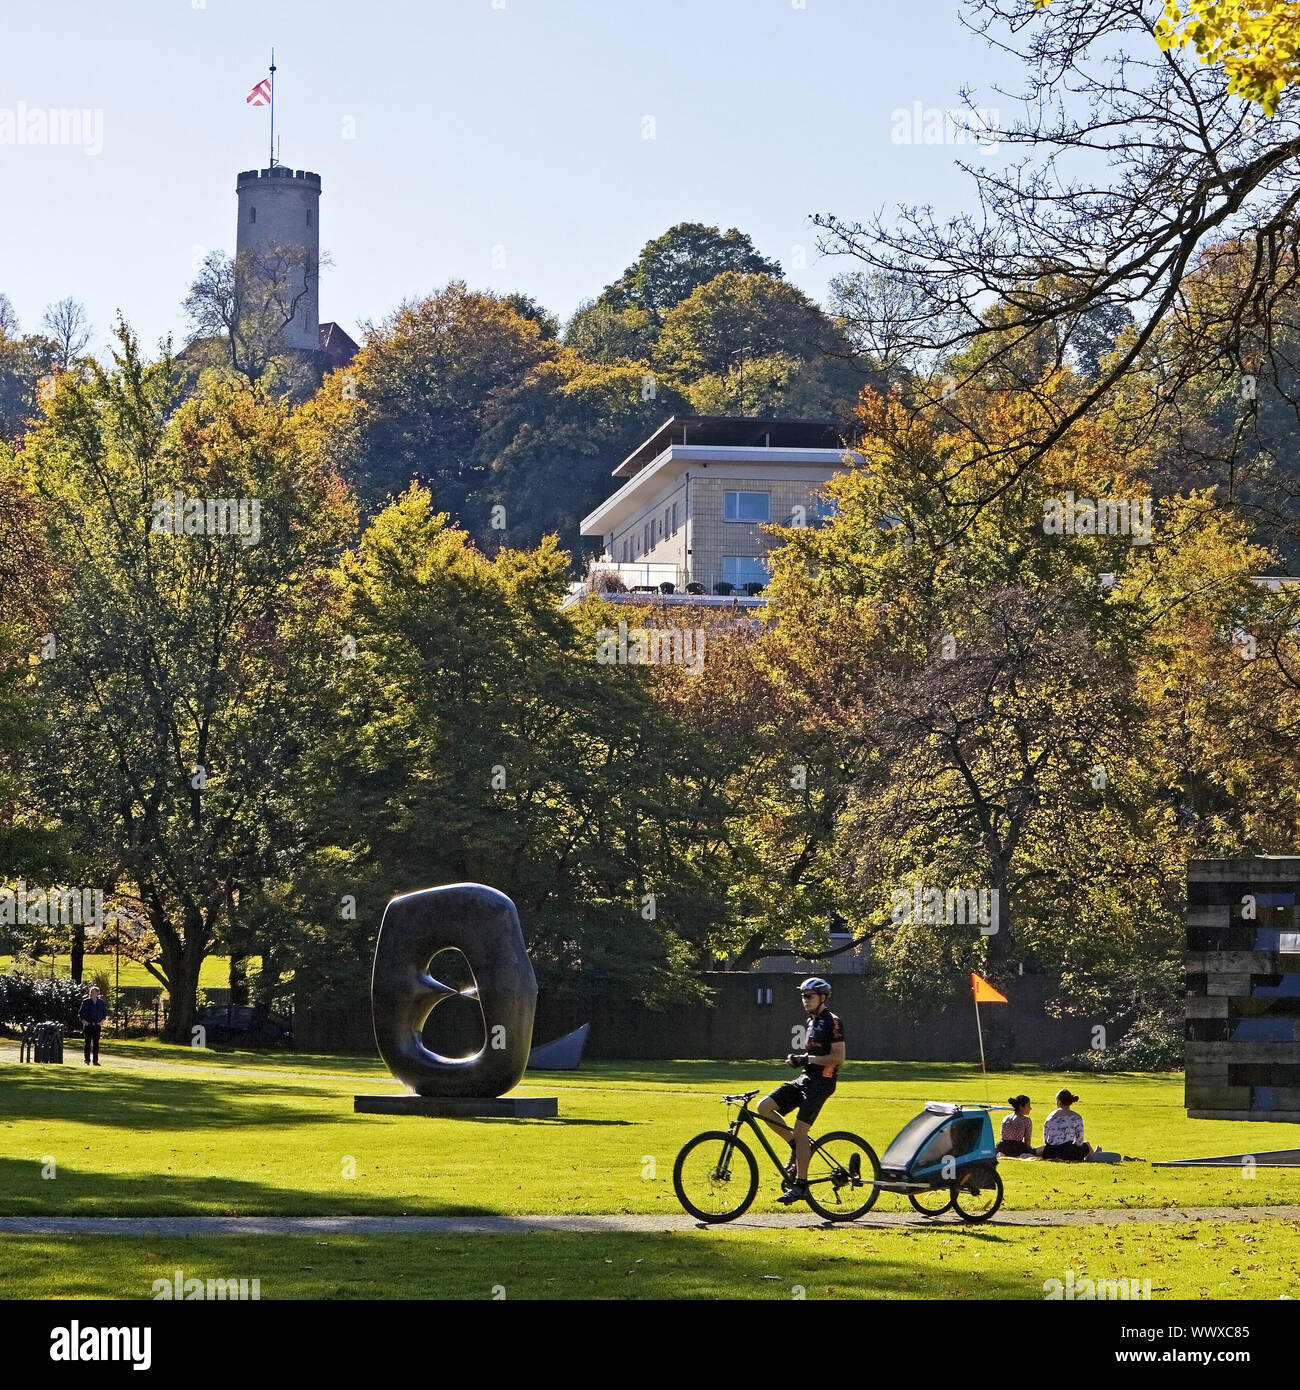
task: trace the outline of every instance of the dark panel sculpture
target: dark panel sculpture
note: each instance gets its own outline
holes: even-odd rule
[[[1300,857],[1260,856],[1231,860],[1193,860],[1188,865],[1186,1045],[1186,1108],[1190,1118],[1300,1122],[1300,865]]]
[[[375,1035],[380,1055],[398,1080],[422,1097],[500,1097],[518,1084],[528,1063],[538,988],[513,901],[498,891],[482,884],[457,884],[418,891],[392,900],[386,908],[377,941],[372,983],[372,1009]],[[425,1047],[421,1033],[431,1011],[442,1001],[459,993],[427,973],[433,955],[450,946],[462,951],[475,977],[485,1028],[485,1047],[464,1060],[443,1057]]]

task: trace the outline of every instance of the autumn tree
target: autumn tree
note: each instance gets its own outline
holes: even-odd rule
[[[0,883],[30,876],[47,875],[65,866],[57,831],[31,792],[31,775],[40,744],[41,722],[35,687],[36,661],[50,653],[52,618],[63,577],[45,540],[41,505],[24,487],[12,459],[0,444]]]
[[[549,539],[533,550],[503,549],[488,559],[415,486],[379,513],[341,565],[347,624],[357,654],[344,670],[345,698],[334,735],[303,771],[318,796],[322,842],[294,883],[294,902],[308,925],[308,940],[350,942],[345,955],[365,966],[386,898],[436,882],[490,882],[515,900],[542,987],[560,995],[635,998],[657,1003],[699,990],[689,970],[703,948],[722,890],[686,851],[720,827],[724,809],[707,768],[713,754],[690,741],[686,727],[654,698],[655,671],[597,661],[601,629],[612,617],[599,602],[563,610],[568,558]],[[679,670],[664,677],[688,682],[695,678]],[[355,905],[351,918],[338,906],[347,899]]]
[[[791,907],[803,898],[838,914],[872,949],[893,990],[916,999],[953,986],[972,967],[1005,984],[1027,957],[1098,1008],[1164,986],[1179,943],[1179,877],[1187,853],[1213,843],[1218,853],[1259,843],[1274,771],[1281,773],[1290,717],[1286,703],[1262,718],[1258,693],[1277,678],[1241,662],[1232,635],[1270,602],[1250,575],[1265,560],[1232,518],[1203,497],[1176,499],[1152,512],[1138,457],[1124,458],[1109,420],[1084,423],[1031,475],[1010,464],[989,476],[988,449],[1039,426],[1026,392],[994,392],[978,403],[981,428],[973,437],[917,416],[899,398],[867,400],[861,466],[830,483],[839,511],[829,527],[783,531],[770,590],[780,620],[760,644],[771,755],[804,767],[802,796],[778,793],[786,808],[755,840],[755,852],[783,868]],[[1220,736],[1207,709],[1196,720],[1202,737],[1193,748],[1182,742],[1183,718],[1167,700],[1170,650],[1199,671],[1193,688],[1213,692]],[[1052,527],[1048,519],[1069,498],[1125,498],[1136,529]],[[911,909],[916,885],[939,897],[966,886],[990,891],[988,922]],[[1218,765],[1230,736],[1241,768],[1226,799]]]
[[[92,366],[87,380],[63,377],[47,419],[28,439],[21,460],[31,488],[44,502],[49,543],[70,577],[54,622],[59,656],[39,667],[39,693],[49,730],[38,764],[41,797],[55,810],[79,854],[96,858],[148,925],[160,953],[148,966],[172,997],[166,1037],[189,1041],[201,961],[256,908],[267,883],[283,875],[301,849],[302,831],[292,812],[298,764],[325,726],[341,637],[332,619],[331,555],[348,539],[355,518],[345,487],[305,449],[288,407],[237,385],[219,386],[178,406],[173,361],[144,362],[129,331],[120,326],[113,370]]]
[[[369,329],[363,348],[345,374],[335,373],[326,385],[327,393],[356,397],[357,409],[338,418],[347,427],[334,446],[364,500],[372,506],[399,495],[417,478],[430,487],[439,508],[472,525],[468,509],[488,476],[480,442],[498,399],[520,386],[532,369],[558,352],[558,346],[543,336],[538,320],[523,316],[503,298],[470,290],[463,282],[455,282],[426,299],[407,302],[380,324]]]
[[[600,548],[600,540],[580,536],[580,521],[611,492],[610,471],[669,416],[689,409],[683,396],[647,364],[607,365],[587,362],[567,348],[556,357],[538,363],[517,387],[502,392],[477,448],[485,473],[476,506],[462,518],[467,529],[484,548],[532,548],[552,533],[574,557]]]
[[[0,335],[0,442],[15,443],[39,415],[41,392],[52,386],[59,359],[59,347],[53,340],[37,335],[8,336]]]
[[[946,359],[962,358],[972,375],[1011,361],[1028,339],[1041,343],[1046,329],[1064,354],[1071,327],[1098,313],[1134,322],[1083,388],[1064,399],[1044,385],[1050,374],[1021,387],[1037,395],[1041,425],[1029,436],[1000,440],[989,460],[1030,470],[1096,408],[1108,404],[1179,312],[1190,276],[1210,250],[1228,238],[1247,249],[1246,272],[1231,288],[1210,346],[1214,357],[1232,359],[1244,327],[1257,320],[1278,275],[1289,279],[1296,252],[1296,189],[1300,163],[1300,94],[1284,86],[1268,120],[1236,95],[1223,68],[1203,65],[1177,42],[1157,43],[1164,10],[1158,0],[1050,0],[966,0],[965,21],[1020,61],[1024,118],[998,130],[1010,158],[967,169],[973,183],[971,205],[992,210],[988,217],[965,213],[943,222],[928,209],[903,209],[862,222],[830,212],[818,216],[822,250],[854,258],[865,272],[909,281],[910,301],[889,325],[897,350],[921,366],[925,380],[942,388],[946,374],[933,370]],[[1135,429],[1158,430],[1205,359],[1163,362],[1159,392],[1149,394]],[[957,370],[952,389],[922,396],[918,409],[940,399],[960,426],[973,429],[977,418],[960,418],[969,400],[959,389],[971,377]],[[1238,6],[1223,4],[1216,13],[1226,19]],[[1238,375],[1250,375],[1250,366],[1237,359]]]

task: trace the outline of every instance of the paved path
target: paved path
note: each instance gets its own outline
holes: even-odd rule
[[[89,1236],[221,1236],[471,1234],[519,1234],[562,1232],[597,1234],[675,1232],[694,1230],[701,1225],[685,1214],[670,1213],[661,1215],[591,1215],[444,1217],[429,1216],[91,1217],[0,1217],[0,1235]],[[1300,1205],[1241,1208],[1219,1207],[1199,1208],[1002,1211],[986,1227],[1044,1227],[1209,1221],[1251,1222],[1278,1221],[1300,1222]],[[933,1221],[910,1212],[871,1212],[853,1224],[855,1229],[946,1226],[960,1229],[963,1224],[951,1214]],[[792,1228],[829,1225],[806,1213],[762,1213],[741,1217],[734,1228]]]

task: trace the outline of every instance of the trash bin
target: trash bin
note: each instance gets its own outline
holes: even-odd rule
[[[23,1031],[20,1044],[20,1061],[62,1064],[64,1030],[61,1024],[49,1021],[41,1023],[29,1025]]]

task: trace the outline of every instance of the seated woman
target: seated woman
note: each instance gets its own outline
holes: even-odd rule
[[[1106,1152],[1085,1142],[1082,1118],[1070,1108],[1079,1098],[1063,1087],[1056,1095],[1057,1109],[1045,1120],[1043,1134],[1045,1142],[1040,1151],[1043,1158],[1067,1161],[1120,1162],[1120,1155]]]
[[[1035,1154],[1032,1145],[1033,1124],[1030,1117],[1031,1101],[1026,1094],[1010,1097],[1009,1102],[1013,1112],[1002,1120],[1000,1141],[997,1145],[997,1152],[1009,1158]]]

